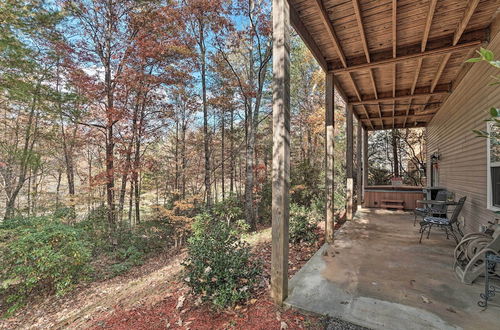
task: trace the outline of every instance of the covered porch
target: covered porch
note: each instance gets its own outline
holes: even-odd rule
[[[442,154],[443,171],[439,182],[458,195],[468,197],[459,222],[469,233],[496,216],[486,206],[486,145],[473,136],[472,129],[482,129],[488,107],[497,106],[500,99],[498,89],[488,91],[484,89],[495,72],[489,67],[464,62],[480,47],[489,47],[497,56],[500,52],[498,1],[458,0],[401,1],[337,0],[273,0],[273,132],[272,269],[271,290],[275,301],[311,311],[337,316],[356,323],[378,328],[426,328],[495,328],[499,321],[498,308],[481,312],[477,304],[482,286],[465,286],[455,279],[452,268],[454,243],[437,231],[423,244],[418,245],[418,227],[413,227],[413,217],[401,212],[361,209],[356,214],[357,206],[361,205],[369,167],[367,149],[369,132],[377,130],[426,127],[431,153]],[[325,234],[327,243],[288,284],[288,241],[290,154],[290,33],[293,26],[325,72],[326,79],[325,102]],[[334,91],[342,97],[346,110],[346,213],[348,221],[339,232],[335,232],[334,208],[333,201],[334,184],[333,151],[335,140]],[[428,159],[427,172],[433,166]]]
[[[413,217],[410,213],[389,211],[378,209],[360,209],[352,221],[348,222],[336,233],[335,242],[331,245],[325,244],[290,281],[289,295],[284,304],[300,309],[340,318],[353,323],[376,329],[452,329],[456,328],[473,329],[498,329],[500,298],[493,299],[490,307],[484,311],[477,303],[484,289],[482,281],[471,285],[462,284],[456,278],[452,268],[454,243],[452,239],[447,240],[444,233],[440,231],[432,232],[429,239],[424,239],[423,244],[418,243],[419,234],[417,227],[413,227]],[[498,304],[494,305],[496,299]]]

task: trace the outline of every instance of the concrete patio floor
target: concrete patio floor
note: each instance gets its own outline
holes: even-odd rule
[[[324,245],[292,279],[289,284],[289,295],[284,304],[307,311],[339,318],[360,325],[376,329],[500,329],[500,295],[495,296],[485,311],[477,305],[484,281],[480,280],[472,286],[460,283],[456,278],[452,269],[454,242],[453,238],[446,239],[444,232],[433,230],[429,239],[423,238],[422,245],[418,243],[418,228],[413,226],[413,214],[375,209],[359,209],[354,220],[346,223],[336,234],[333,246]]]

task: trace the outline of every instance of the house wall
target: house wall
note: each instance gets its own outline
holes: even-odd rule
[[[500,74],[500,70],[494,68],[485,63],[475,63],[468,71],[454,88],[453,92],[444,103],[441,108],[429,124],[426,131],[427,137],[427,177],[429,186],[431,177],[430,155],[436,151],[440,152],[439,169],[439,186],[444,187],[456,194],[456,199],[463,196],[468,196],[461,215],[465,224],[466,232],[479,231],[479,226],[500,217],[487,209],[487,139],[476,137],[472,129],[487,129],[484,121],[488,116],[488,109],[492,106],[500,107],[500,86],[488,86],[492,81],[491,76]],[[486,47],[496,53],[496,58],[500,58],[500,34],[497,32]]]

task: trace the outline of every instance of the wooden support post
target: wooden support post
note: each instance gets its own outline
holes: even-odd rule
[[[288,293],[288,259],[289,227],[289,198],[290,176],[290,53],[290,26],[289,5],[287,0],[273,0],[272,16],[273,20],[273,152],[272,175],[272,249],[271,272],[271,283],[272,297],[277,304],[282,304]]]
[[[334,237],[334,77],[333,73],[326,73],[326,89],[325,94],[326,98],[325,103],[325,122],[326,138],[325,159],[325,182],[326,204],[326,217],[325,230],[327,243],[333,243]]]
[[[365,129],[363,129],[363,204],[365,200],[365,190],[368,185],[368,171],[369,167],[368,162],[368,131],[365,127]]]
[[[346,216],[347,220],[352,220],[353,216],[353,189],[354,191],[353,182],[353,106],[350,104],[346,104],[346,137],[347,141],[346,150],[346,177],[347,181],[346,194]]]
[[[357,166],[356,179],[356,209],[361,206],[362,196],[362,170],[363,166],[362,161],[362,128],[361,123],[362,122],[358,121],[356,136],[356,162]]]

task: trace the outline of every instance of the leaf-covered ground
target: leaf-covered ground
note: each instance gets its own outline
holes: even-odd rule
[[[103,282],[96,282],[80,287],[70,294],[62,298],[50,297],[33,302],[14,317],[0,322],[1,328],[41,328],[146,329],[224,329],[228,328],[247,329],[318,329],[324,327],[322,320],[315,316],[302,314],[297,311],[278,307],[272,302],[269,293],[271,247],[270,242],[270,229],[265,229],[247,239],[253,246],[256,257],[264,262],[263,274],[252,298],[246,303],[224,311],[215,311],[191,294],[181,279],[181,261],[186,256],[182,250],[173,255],[165,254],[151,259],[145,264],[132,270],[126,274]],[[317,250],[323,242],[322,230],[318,228],[319,241],[311,244],[290,245],[290,276],[294,275]]]

